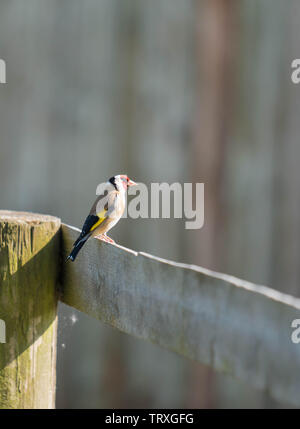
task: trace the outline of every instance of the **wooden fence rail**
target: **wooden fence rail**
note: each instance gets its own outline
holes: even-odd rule
[[[63,224],[60,230],[61,264],[54,271],[48,257],[54,258],[53,247],[50,253],[44,251],[44,255],[51,267],[50,277],[59,276],[59,300],[124,332],[142,339],[151,341],[186,357],[208,365],[216,370],[228,373],[258,388],[266,389],[273,397],[285,403],[300,406],[300,345],[291,342],[292,320],[300,318],[300,300],[263,286],[259,286],[224,274],[216,273],[200,267],[172,262],[93,239],[89,240],[75,262],[65,262],[65,258],[78,234],[78,229]],[[12,362],[7,362],[0,370],[0,406],[7,406],[7,380],[11,375],[7,368]],[[34,348],[32,357],[38,349],[36,342],[43,343],[43,338],[36,338],[28,347]],[[0,316],[4,304],[3,295],[5,280],[0,290]],[[10,395],[26,395],[26,391],[16,389],[14,385]],[[0,213],[0,232],[7,227],[7,216],[2,222]],[[38,315],[42,321],[47,308],[46,303]],[[0,265],[2,280],[6,269],[5,263]],[[1,256],[8,237],[4,235],[4,245],[1,239]],[[29,286],[18,282],[14,286],[20,288]],[[11,252],[17,252],[9,239]],[[34,313],[32,323],[36,325],[36,317]],[[10,219],[9,224],[14,223],[15,219]],[[8,344],[15,342],[11,337]],[[0,344],[0,350],[7,345]],[[35,277],[38,283],[39,272]],[[17,288],[13,294],[20,293]],[[39,336],[44,337],[42,329]]]

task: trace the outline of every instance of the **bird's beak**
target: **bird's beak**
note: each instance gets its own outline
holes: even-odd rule
[[[130,179],[127,183],[128,187],[131,186],[137,186],[137,183]]]

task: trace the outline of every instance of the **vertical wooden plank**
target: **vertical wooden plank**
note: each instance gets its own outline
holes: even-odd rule
[[[300,85],[291,82],[291,64],[293,60],[300,57],[299,47],[300,43],[299,23],[300,15],[300,3],[296,0],[291,0],[284,8],[283,18],[285,25],[285,31],[281,42],[282,50],[278,81],[279,90],[278,99],[278,108],[277,135],[274,160],[275,170],[274,191],[273,195],[275,211],[273,230],[273,260],[272,285],[277,288],[296,296],[300,296],[300,274],[299,263],[300,243],[299,239],[300,233],[300,195],[299,191],[300,183],[299,165],[300,151],[299,139],[300,131],[299,113],[300,103]]]
[[[137,180],[147,184],[150,190],[151,183],[183,183],[190,180],[188,164],[188,152],[191,146],[191,129],[194,93],[194,18],[195,2],[188,0],[127,0],[118,3],[118,47],[120,54],[119,78],[122,83],[120,95],[122,145],[126,154],[123,158],[126,162],[127,172]],[[188,384],[187,376],[190,364],[179,357],[149,344],[141,344],[132,339],[127,339],[120,344],[125,366],[123,372],[128,376],[123,380],[130,388],[126,399],[130,406],[153,407],[179,407],[186,403]],[[122,242],[130,247],[177,260],[188,260],[184,241],[184,222],[180,219],[152,219],[126,219],[122,226]],[[161,384],[162,376],[166,382]]]
[[[282,137],[282,116],[287,100],[282,91],[285,50],[288,11],[291,3],[285,4],[279,0],[249,1],[245,0],[237,2],[237,11],[234,65],[234,92],[227,99],[227,105],[231,113],[227,147],[223,160],[222,201],[222,227],[219,234],[220,264],[219,269],[261,284],[277,284],[281,291],[290,292],[284,280],[279,274],[281,264],[275,261],[274,256],[279,252],[282,258],[278,236],[278,217],[282,209],[278,199],[278,193],[282,183],[281,169],[282,157],[279,152],[285,151],[280,141]],[[233,403],[248,407],[270,407],[278,406],[274,401],[270,402],[267,394],[263,392],[252,392],[248,386],[218,377],[219,403],[226,407]],[[279,281],[275,280],[278,273]]]
[[[192,181],[205,183],[205,219],[203,229],[187,232],[188,253],[190,261],[217,270],[222,266],[222,255],[220,245],[221,232],[224,225],[223,191],[222,186],[224,174],[224,158],[227,148],[232,108],[228,102],[232,97],[234,85],[234,59],[236,51],[236,0],[204,0],[197,3],[197,33],[196,38],[197,82],[195,133],[190,159]],[[196,364],[191,367],[191,382],[190,403],[192,407],[208,408],[216,406],[213,370]]]

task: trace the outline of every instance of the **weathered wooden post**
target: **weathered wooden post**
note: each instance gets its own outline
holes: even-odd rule
[[[59,238],[60,220],[54,217],[27,213],[0,211],[0,319],[5,325],[5,337],[6,343],[0,343],[0,408],[53,408],[55,404],[57,308],[57,293],[56,288],[59,272]]]

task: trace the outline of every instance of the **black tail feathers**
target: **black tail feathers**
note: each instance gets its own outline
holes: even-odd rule
[[[80,241],[75,244],[74,245],[73,249],[70,254],[67,258],[67,260],[75,261],[77,255],[86,241],[86,239],[81,241]]]

